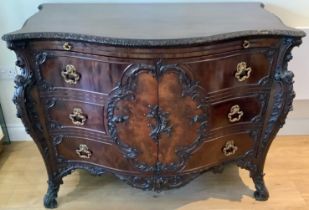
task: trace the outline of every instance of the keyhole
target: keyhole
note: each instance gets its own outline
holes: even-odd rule
[[[79,152],[81,156],[88,156],[88,153],[84,151],[81,151]]]
[[[83,120],[84,119],[78,116],[74,116],[73,119],[76,123],[77,122],[82,123]]]
[[[240,117],[240,113],[236,113],[232,115],[232,119],[239,119]]]
[[[74,76],[71,74],[67,74],[66,77],[67,80],[73,80],[74,81],[75,80],[75,76]]]
[[[245,77],[248,77],[248,72],[250,71],[246,70],[242,72],[241,73],[239,76],[241,79]]]
[[[232,153],[233,153],[234,149],[231,147],[227,149],[226,148],[226,153],[229,153],[227,154]]]

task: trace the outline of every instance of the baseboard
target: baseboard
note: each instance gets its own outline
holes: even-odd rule
[[[33,139],[26,133],[25,128],[22,123],[18,124],[8,124],[7,127],[11,141],[30,141]]]
[[[286,123],[283,128],[279,131],[278,135],[309,135],[309,100],[295,100],[293,106],[294,107],[293,111],[289,113]],[[11,124],[7,125],[8,130],[10,137],[12,141],[30,141],[31,137],[25,132],[25,130],[24,126],[20,123],[21,124]]]
[[[308,110],[309,104],[309,100],[295,100],[293,103],[293,111],[291,111],[288,115],[286,122],[282,129],[281,128],[278,134],[279,135],[309,135],[309,108]]]
[[[4,136],[1,125],[0,126],[0,141],[2,141],[4,137]]]
[[[280,130],[278,134],[279,135],[309,135],[309,118],[297,119],[289,118],[286,120],[286,124]]]

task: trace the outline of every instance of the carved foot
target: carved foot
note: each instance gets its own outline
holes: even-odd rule
[[[254,196],[257,201],[264,201],[268,200],[269,194],[269,193],[265,185],[263,176],[265,175],[263,174],[260,174],[252,176],[252,178],[254,182],[256,190],[254,193]]]
[[[56,200],[58,193],[60,185],[63,182],[60,182],[48,181],[48,190],[44,197],[44,204],[45,208],[56,208],[57,206],[57,202]]]

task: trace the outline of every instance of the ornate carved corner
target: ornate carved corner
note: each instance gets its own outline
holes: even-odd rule
[[[296,46],[299,46],[302,42],[300,38],[285,37],[282,41],[282,48],[278,55],[277,64],[273,75],[275,92],[270,116],[269,116],[261,138],[261,143],[259,153],[264,153],[267,149],[280,128],[284,125],[286,117],[288,113],[292,108],[293,99],[295,98],[295,93],[293,87],[293,81],[294,73],[288,70],[288,63],[292,58],[291,50]]]

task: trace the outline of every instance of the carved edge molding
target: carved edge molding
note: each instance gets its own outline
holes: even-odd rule
[[[277,65],[274,74],[274,86],[276,85],[281,89],[275,93],[273,107],[265,129],[263,134],[260,148],[260,152],[265,152],[265,151],[271,142],[271,140],[276,134],[280,128],[284,125],[286,117],[288,113],[292,108],[292,103],[295,96],[295,93],[293,89],[293,79],[294,75],[293,72],[289,71],[287,67],[289,62],[292,58],[291,52],[294,47],[298,46],[302,43],[301,39],[297,39],[289,37],[285,37],[282,41],[283,48],[278,57]]]
[[[239,38],[250,36],[266,36],[264,35],[273,36],[290,36],[301,37],[306,36],[304,32],[296,30],[251,30],[249,31],[243,31],[221,34],[205,37],[190,38],[176,39],[160,39],[156,40],[138,39],[127,39],[113,38],[94,36],[89,35],[81,34],[54,32],[25,33],[21,34],[7,34],[2,37],[3,40],[8,41],[12,41],[26,39],[54,39],[69,40],[90,42],[104,44],[113,46],[134,47],[157,47],[161,46],[163,47],[195,45],[199,45],[217,41],[222,41],[230,39]]]

